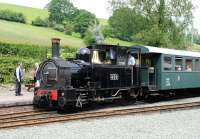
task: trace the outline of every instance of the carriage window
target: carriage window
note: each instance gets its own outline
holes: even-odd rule
[[[181,61],[183,61],[182,57],[176,57],[175,62],[175,70],[178,71],[182,71],[183,69],[183,62]]]
[[[170,57],[164,57],[164,70],[168,71],[172,70],[172,58]]]
[[[195,71],[200,71],[200,60],[199,59],[195,59]]]
[[[193,71],[192,70],[192,59],[186,59],[185,70],[189,72]]]

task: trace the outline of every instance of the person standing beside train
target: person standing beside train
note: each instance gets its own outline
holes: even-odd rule
[[[22,65],[22,63],[19,63],[16,68],[15,71],[15,83],[16,87],[15,90],[16,96],[18,96],[22,95],[21,92],[21,86],[23,74]]]
[[[39,74],[39,65],[40,64],[36,63],[35,64],[34,77],[35,89],[40,86],[40,82],[39,79],[40,81]]]

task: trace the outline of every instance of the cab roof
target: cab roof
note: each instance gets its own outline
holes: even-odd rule
[[[141,53],[152,53],[163,54],[172,55],[181,56],[196,57],[200,57],[200,53],[198,52],[189,51],[179,50],[165,48],[161,48],[149,46],[135,46],[131,47],[132,49],[136,48],[140,48],[141,49]]]

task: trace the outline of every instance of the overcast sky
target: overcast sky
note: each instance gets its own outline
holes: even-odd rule
[[[71,0],[76,7],[83,9],[85,9],[93,13],[99,18],[108,18],[109,16],[109,12],[107,10],[108,4],[108,0]],[[51,0],[0,0],[0,2],[9,3],[18,5],[22,5],[32,7],[38,8],[42,8]],[[192,0],[195,7],[195,10],[193,10],[194,20],[194,27],[198,29],[200,33],[200,0]]]

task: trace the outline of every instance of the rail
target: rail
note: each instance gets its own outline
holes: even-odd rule
[[[77,120],[88,119],[115,116],[128,115],[143,114],[161,112],[166,111],[170,111],[187,109],[191,109],[200,107],[200,102],[190,102],[192,103],[173,104],[169,105],[155,106],[149,107],[133,108],[125,109],[111,110],[107,110],[88,112],[83,112],[71,114],[67,114],[61,115],[58,114],[52,115],[52,113],[44,113],[42,114],[43,116],[38,118],[39,117],[36,117],[32,118],[32,114],[29,118],[20,119],[23,117],[27,117],[25,115],[21,117],[14,116],[14,119],[10,118],[11,119],[0,119],[0,129],[11,128],[21,127],[28,126],[39,125],[43,124],[59,122],[63,122]],[[45,116],[43,115],[44,114],[45,114]]]

